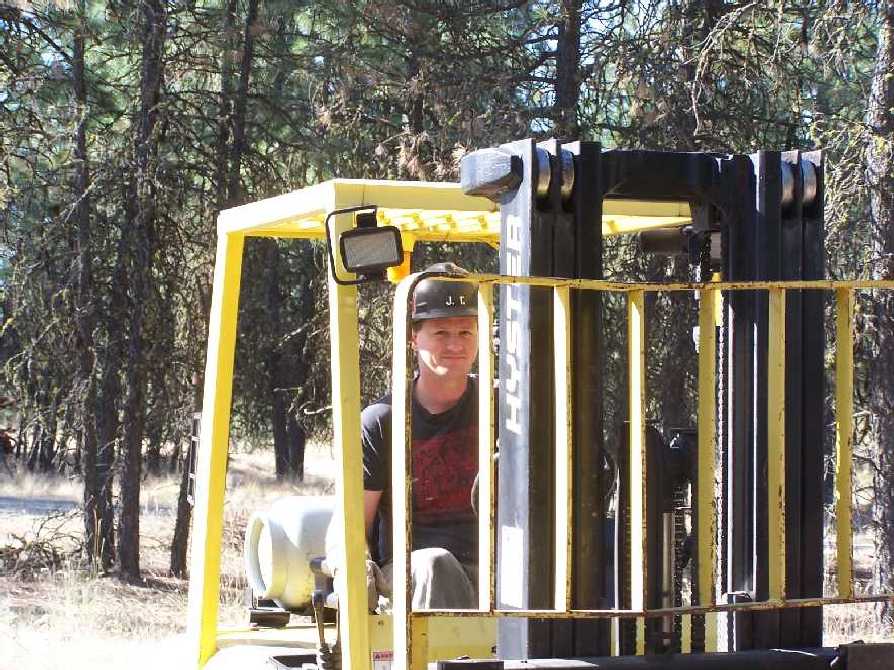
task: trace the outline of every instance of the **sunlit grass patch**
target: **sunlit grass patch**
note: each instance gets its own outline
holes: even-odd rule
[[[880,605],[876,603],[860,603],[858,604],[838,605],[825,607],[823,613],[823,645],[831,647],[860,640],[868,643],[879,642],[890,642],[894,641],[891,630],[879,625],[878,609]]]
[[[12,478],[5,470],[0,470],[0,496],[70,500],[81,500],[83,485],[79,479],[54,473],[31,472],[22,463],[18,463]]]

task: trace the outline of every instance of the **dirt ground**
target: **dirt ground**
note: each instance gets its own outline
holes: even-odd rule
[[[83,538],[82,521],[78,509],[82,492],[80,482],[17,473],[12,481],[4,472],[0,473],[0,548],[28,546],[36,568],[29,572],[0,561],[0,670],[102,670],[116,668],[177,668],[185,623],[188,582],[171,577],[168,570],[170,542],[174,525],[179,476],[150,478],[143,482],[141,524],[141,564],[145,585],[125,585],[114,576],[92,575],[68,555]],[[222,564],[220,625],[233,625],[247,622],[243,598],[245,583],[242,567],[242,543],[245,524],[252,512],[285,495],[331,493],[333,464],[327,449],[314,446],[307,460],[305,482],[299,486],[275,482],[272,453],[232,454],[229,467]]]
[[[177,661],[185,625],[187,582],[170,577],[168,570],[169,543],[172,535],[179,476],[149,478],[143,484],[141,526],[141,563],[146,584],[138,586],[122,584],[116,577],[91,574],[67,555],[82,541],[82,521],[78,511],[82,485],[76,481],[19,474],[11,480],[0,472],[0,549],[29,547],[35,568],[30,574],[0,563],[0,670],[102,670],[122,667],[175,669],[183,666]],[[334,466],[327,447],[315,446],[308,453],[306,482],[301,485],[285,485],[274,480],[272,453],[232,454],[229,468],[222,565],[220,624],[242,624],[246,619],[243,597],[245,585],[241,557],[244,526],[251,513],[283,495],[331,493]],[[827,607],[825,613],[826,646],[854,640],[892,641],[875,623],[874,605]],[[864,569],[872,563],[871,542],[857,537],[857,564]]]

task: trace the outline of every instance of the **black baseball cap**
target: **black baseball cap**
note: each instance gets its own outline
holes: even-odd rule
[[[426,278],[419,282],[415,287],[411,319],[415,321],[442,318],[477,316],[477,283],[464,281],[447,281]],[[432,264],[424,272],[434,272],[465,277],[469,272],[451,262]]]

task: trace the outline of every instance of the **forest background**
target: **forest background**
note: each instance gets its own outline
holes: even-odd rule
[[[181,1],[73,0],[63,3],[0,3],[0,364],[18,465],[31,471],[63,473],[83,483],[84,559],[97,569],[140,582],[140,488],[146,474],[182,470],[203,373],[217,212],[335,177],[455,181],[459,158],[468,151],[524,137],[579,137],[617,148],[752,152],[761,148],[826,150],[826,270],[828,278],[894,278],[894,2],[805,1],[747,2],[540,0]],[[328,434],[330,397],[324,255],[318,244],[248,240],[243,272],[233,416],[236,440],[274,451],[278,479],[302,480],[306,440]],[[894,335],[892,301],[881,293],[861,299],[857,322],[857,449],[867,477],[857,492],[875,546],[874,589],[894,590]],[[693,425],[695,408],[680,387],[695,388],[695,357],[688,328],[678,328],[650,356],[650,407],[669,425]],[[363,291],[362,364],[365,398],[376,396],[388,382],[390,303],[387,288]],[[606,273],[628,279],[688,278],[686,263],[640,256],[634,243],[616,240],[606,245]],[[694,322],[694,306],[663,297],[650,307],[655,331],[672,333],[672,324]],[[449,258],[471,269],[494,269],[493,251],[467,247]],[[185,574],[185,524],[171,542],[171,574]],[[416,267],[444,254],[434,245],[416,252]],[[606,411],[622,422],[621,402]]]

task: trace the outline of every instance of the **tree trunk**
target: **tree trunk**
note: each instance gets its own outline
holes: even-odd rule
[[[83,470],[82,466],[84,437],[84,428],[82,425],[79,429],[74,431],[75,449],[74,457],[71,463],[71,471],[73,474],[83,476]],[[82,414],[84,422],[88,417]]]
[[[185,426],[179,425],[184,401],[189,402],[189,398],[179,395],[183,392],[182,379],[178,380],[172,375],[170,361],[178,358],[177,327],[176,302],[174,298],[182,289],[177,278],[169,278],[162,295],[157,302],[157,312],[153,320],[155,327],[149,337],[152,343],[150,350],[151,356],[148,360],[149,388],[153,390],[152,398],[147,403],[146,435],[147,439],[147,469],[150,474],[160,477],[164,464],[163,450],[167,439],[173,439],[176,446],[176,436]],[[170,456],[171,467],[176,468],[180,453]],[[163,247],[160,241],[152,249]],[[172,324],[169,328],[158,324]],[[206,342],[206,338],[194,343]],[[192,321],[191,314],[186,320]]]
[[[559,138],[577,138],[579,131],[577,117],[577,107],[579,99],[581,79],[580,64],[580,25],[582,0],[562,0],[562,19],[558,26],[558,35],[556,55],[556,70],[555,101],[553,106],[554,128],[554,135]]]
[[[181,479],[178,497],[176,519],[170,552],[170,569],[173,576],[183,578],[187,576],[187,560],[189,531],[192,508],[188,500],[188,491],[190,468],[189,458],[191,450],[187,448],[181,463]],[[176,433],[177,450],[179,453],[180,431]]]
[[[108,340],[99,358],[100,377],[97,391],[95,412],[97,447],[96,460],[92,468],[95,475],[94,502],[94,521],[98,526],[93,543],[88,546],[88,552],[94,559],[98,558],[103,571],[108,571],[115,560],[114,513],[112,501],[112,491],[114,476],[115,448],[120,426],[118,411],[121,389],[120,373],[124,362],[122,325],[127,317],[125,294],[127,278],[124,237],[119,241],[110,292],[109,306],[105,316],[105,326]]]
[[[404,135],[402,139],[400,170],[400,179],[428,181],[432,156],[431,141],[425,133],[424,117],[425,113],[425,97],[424,82],[426,74],[424,70],[425,52],[428,42],[430,21],[421,13],[416,13],[408,18],[408,26],[405,39],[407,46],[406,80],[405,84],[406,96],[403,127]],[[404,6],[404,11],[410,10]]]
[[[126,373],[126,392],[123,409],[123,464],[121,476],[121,500],[119,518],[119,565],[122,579],[137,582],[140,578],[139,549],[139,533],[140,491],[145,414],[146,354],[144,343],[144,330],[147,304],[151,297],[149,287],[151,279],[155,214],[155,196],[153,168],[157,151],[156,129],[163,76],[164,41],[167,27],[165,6],[162,0],[144,0],[141,5],[142,19],[142,54],[140,114],[136,138],[134,174],[130,182],[128,202],[136,205],[136,210],[130,218],[131,253],[130,274],[131,301]]]
[[[293,407],[290,411],[287,429],[290,460],[289,469],[295,481],[304,481],[304,463],[307,435],[305,428],[297,417],[294,404],[302,399],[300,394],[293,401]],[[290,338],[290,345],[288,349],[290,380],[291,386],[304,389],[311,371],[308,361],[310,354],[306,351],[309,328],[303,327]],[[312,321],[315,311],[315,304],[309,270],[303,283],[305,289],[301,292],[298,314],[298,322],[304,327]],[[303,257],[304,267],[313,268],[312,250],[306,248],[307,255]]]
[[[76,327],[76,354],[79,373],[84,382],[84,389],[80,404],[83,420],[80,449],[81,457],[80,466],[84,477],[83,510],[85,530],[85,546],[89,559],[94,562],[99,561],[105,570],[111,563],[113,540],[111,517],[111,482],[109,478],[111,470],[110,443],[99,449],[97,418],[104,414],[98,398],[95,371],[96,363],[94,333],[96,322],[92,299],[94,290],[92,260],[90,206],[90,175],[87,151],[87,92],[85,66],[86,0],[79,0],[73,44],[72,65],[73,84],[77,111],[74,148],[75,163],[73,191],[76,201],[74,213],[77,258],[75,271],[76,301],[75,319]]]
[[[59,394],[55,393],[53,399],[50,404],[46,419],[46,424],[41,436],[40,445],[40,455],[39,459],[40,471],[44,473],[51,472],[54,468],[54,461],[57,453],[56,444],[58,422],[59,398]]]
[[[181,435],[179,429],[175,429],[172,439],[172,450],[169,459],[167,469],[169,473],[177,472],[181,464],[182,452]]]
[[[407,73],[407,78],[412,88],[416,91],[409,97],[407,110],[408,130],[415,136],[421,135],[424,130],[424,98],[420,86],[413,81],[422,75],[421,69],[420,56],[415,47],[410,53],[408,60]],[[411,35],[414,44],[418,44],[419,36],[422,30],[417,21],[413,23],[415,28]]]
[[[241,164],[246,145],[246,118],[248,97],[254,49],[254,36],[258,10],[258,0],[249,0],[246,10],[246,14],[239,81],[233,108],[232,139],[230,151],[228,190],[228,201],[230,205],[240,204],[242,199],[241,184]]]
[[[681,7],[680,27],[682,55],[682,71],[689,86],[691,106],[682,113],[683,109],[675,111],[673,126],[675,136],[672,140],[675,146],[682,150],[693,151],[699,150],[704,145],[712,146],[712,131],[699,109],[704,98],[709,100],[713,86],[709,75],[705,70],[697,79],[698,71],[697,64],[700,53],[718,22],[729,9],[721,0],[687,0]]]
[[[268,352],[266,365],[271,395],[271,418],[277,478],[295,477],[294,458],[290,457],[290,439],[288,421],[290,408],[288,363],[282,355],[281,310],[283,299],[280,284],[280,251],[276,242],[271,240],[261,240],[262,249],[261,256],[264,260],[264,277],[269,322],[278,336],[270,338],[272,349]],[[238,204],[242,201],[241,182],[241,165],[246,143],[247,105],[254,48],[254,28],[257,18],[258,0],[251,0],[247,6],[239,81],[233,107],[232,140],[229,163],[228,200],[230,205]]]
[[[229,204],[228,186],[229,182],[229,158],[228,143],[231,134],[233,95],[232,87],[233,71],[233,54],[235,46],[232,36],[235,32],[235,18],[237,7],[237,0],[228,0],[227,7],[224,17],[224,33],[227,39],[221,57],[221,68],[220,72],[221,84],[218,103],[217,136],[215,154],[215,182],[217,194],[217,206],[219,210],[227,208]]]
[[[871,220],[874,228],[875,278],[894,280],[894,75],[894,0],[880,3],[880,22],[877,56],[867,110],[868,142],[866,154],[866,173],[870,191]],[[872,384],[873,436],[876,442],[873,517],[875,531],[876,559],[874,563],[875,586],[878,592],[894,591],[894,299],[889,292],[878,292],[875,315],[878,336],[877,359],[871,364]],[[891,623],[890,606],[884,612],[889,627]]]
[[[40,450],[43,440],[43,426],[42,422],[39,418],[35,423],[32,436],[30,449],[28,454],[27,467],[30,472],[34,472],[38,466],[39,460]]]
[[[290,410],[288,416],[287,428],[288,452],[288,472],[290,477],[293,481],[300,482],[304,481],[304,462],[306,443],[306,433],[303,426],[298,422],[294,411]]]
[[[74,35],[74,47],[72,51],[72,72],[78,121],[75,131],[75,173],[74,194],[76,201],[74,218],[77,229],[77,259],[74,284],[77,288],[75,300],[76,342],[78,370],[84,382],[84,393],[80,403],[83,420],[79,444],[80,457],[79,465],[84,477],[84,537],[87,548],[99,546],[97,522],[99,511],[97,507],[98,489],[96,474],[97,442],[93,410],[96,404],[96,385],[93,367],[95,363],[93,333],[95,322],[92,303],[93,281],[92,253],[90,247],[90,168],[87,158],[87,85],[84,67],[84,34],[87,18],[87,1],[80,0],[78,4],[78,17]]]
[[[15,446],[15,459],[18,461],[22,459],[26,453],[27,449],[27,442],[25,432],[27,422],[25,412],[22,412],[17,423],[16,435],[18,435]]]
[[[266,315],[270,336],[266,340],[267,347],[265,367],[269,388],[271,411],[271,423],[275,460],[275,470],[277,479],[282,481],[289,473],[289,446],[287,422],[290,402],[287,390],[290,380],[287,360],[283,355],[282,332],[282,311],[283,297],[280,285],[281,281],[280,269],[281,257],[279,248],[275,240],[259,240],[260,252],[258,257],[261,261],[264,269],[262,279],[266,296]]]
[[[147,440],[146,459],[146,467],[148,475],[157,476],[161,473],[161,457],[162,435],[157,422],[152,422],[147,426],[146,433]]]
[[[228,40],[221,61],[221,85],[218,104],[217,135],[215,157],[215,178],[218,210],[238,204],[241,198],[241,162],[246,140],[245,120],[254,44],[254,25],[257,19],[258,0],[250,0],[247,9],[238,89],[235,94],[232,89],[234,44]],[[174,535],[171,545],[170,569],[173,575],[181,577],[186,576],[187,564],[187,554],[191,508],[187,500],[190,449],[187,449],[182,460],[182,473]],[[235,32],[237,0],[228,0],[225,15],[225,31],[228,38]],[[194,374],[194,410],[200,413],[203,390],[203,371],[201,367]],[[197,277],[198,293],[202,307],[202,314],[205,319],[210,308],[210,292],[206,283]],[[228,138],[233,140],[228,151]]]
[[[76,464],[80,456],[77,441],[75,439],[75,456],[74,460],[69,458],[69,446],[72,439],[76,432],[73,426],[73,407],[71,403],[66,400],[59,400],[63,407],[57,450],[57,460],[55,469],[60,474],[64,474],[69,470],[76,470]]]
[[[284,390],[276,387],[276,382],[280,376],[275,371],[271,371],[271,424],[274,444],[275,464],[275,469],[277,480],[284,480],[289,474],[289,449],[287,423],[288,419],[288,397]]]
[[[268,339],[270,348],[267,354],[265,366],[269,381],[271,408],[271,423],[274,445],[276,476],[280,480],[302,481],[306,436],[303,428],[298,422],[292,405],[293,395],[291,389],[304,383],[306,370],[299,360],[300,350],[296,351],[295,342],[304,340],[303,334],[287,337],[283,324],[283,309],[284,297],[282,292],[281,253],[278,244],[272,240],[263,240],[261,257],[265,272],[262,278],[266,285],[266,311],[273,337]]]

